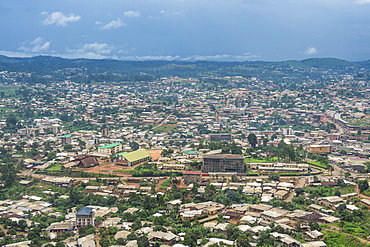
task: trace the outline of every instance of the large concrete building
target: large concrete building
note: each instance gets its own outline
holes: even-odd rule
[[[230,141],[232,137],[231,134],[225,133],[223,134],[210,134],[209,137],[210,141]]]
[[[89,225],[93,225],[94,227],[94,213],[93,208],[87,207],[82,207],[76,214],[76,226],[79,227]]]
[[[215,154],[213,155],[207,155],[203,156],[203,164],[201,170],[206,173],[210,172],[237,173],[244,173],[245,171],[244,159],[243,155],[229,154]]]

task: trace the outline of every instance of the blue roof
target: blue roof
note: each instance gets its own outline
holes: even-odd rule
[[[76,214],[76,215],[83,216],[87,216],[91,215],[91,214],[93,210],[93,208],[88,207],[84,207],[80,209]]]

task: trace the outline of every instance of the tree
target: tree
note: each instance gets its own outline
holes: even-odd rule
[[[134,151],[139,149],[139,144],[136,142],[134,141],[129,143],[130,148]]]
[[[1,176],[0,179],[2,181],[5,188],[9,188],[10,187],[15,183],[17,179],[17,174],[16,176],[17,170],[13,164],[9,163],[9,164],[1,166],[0,169]]]
[[[298,196],[303,194],[304,193],[304,189],[302,188],[296,188],[295,191],[296,195]]]
[[[101,247],[108,247],[110,244],[109,240],[107,238],[103,238],[99,240],[99,243]]]
[[[344,175],[346,179],[349,177],[350,177],[351,173],[349,172],[345,172]]]
[[[57,242],[55,246],[56,247],[65,247],[65,244],[62,242]]]
[[[73,149],[73,145],[71,144],[68,144],[64,145],[64,150],[68,152],[71,152]]]
[[[16,128],[18,122],[17,118],[14,114],[10,114],[6,120],[6,125],[7,127],[12,129]]]
[[[239,235],[237,239],[236,238],[235,246],[238,247],[251,247],[251,244],[249,243],[251,240],[250,236],[249,236],[244,233],[240,235]]]
[[[368,181],[366,180],[360,180],[359,182],[358,180],[358,185],[360,192],[362,192],[368,189],[369,187]]]
[[[141,236],[137,239],[137,243],[138,247],[146,247],[150,246],[148,238],[145,236]]]
[[[271,180],[278,181],[280,180],[280,176],[277,174],[271,174],[269,177]]]
[[[254,148],[256,147],[257,143],[257,138],[255,134],[254,133],[250,133],[247,138],[250,145]]]

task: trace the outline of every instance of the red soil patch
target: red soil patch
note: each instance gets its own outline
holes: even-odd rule
[[[155,161],[158,160],[161,156],[162,158],[161,154],[162,150],[147,150],[147,151],[152,158],[152,161]]]

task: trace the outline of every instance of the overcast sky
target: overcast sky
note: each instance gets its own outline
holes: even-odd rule
[[[370,60],[370,0],[32,0],[2,0],[0,7],[0,54],[10,56],[23,56],[50,55],[71,58],[109,58],[129,60],[186,60],[241,61],[249,60],[280,61],[294,59],[303,59],[315,57],[332,57],[354,61]]]

